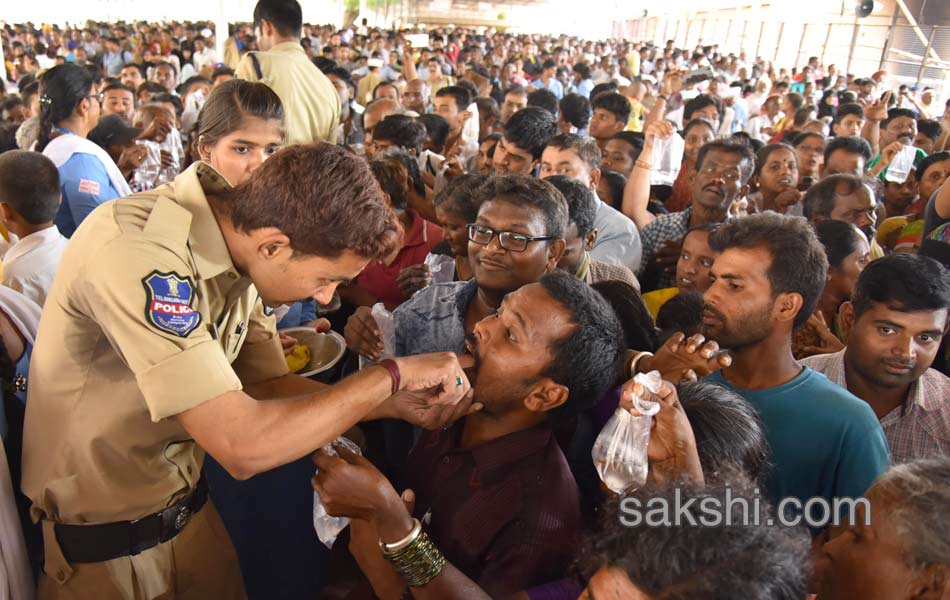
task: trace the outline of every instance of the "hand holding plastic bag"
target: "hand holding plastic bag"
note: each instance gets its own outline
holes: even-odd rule
[[[349,517],[333,517],[328,514],[318,494],[315,490],[313,505],[313,524],[318,537],[324,545],[331,549],[339,534],[349,525],[350,521]],[[347,438],[340,436],[334,442],[323,447],[323,451],[333,456],[338,455],[332,446],[335,444],[342,445],[355,454],[362,455],[359,447]]]
[[[661,406],[655,402],[640,399],[634,396],[635,407],[641,416],[636,416],[624,408],[619,406],[596,439],[592,451],[592,458],[601,480],[614,493],[621,494],[638,489],[646,483],[649,464],[648,457],[648,449],[653,415],[659,412]],[[634,380],[653,393],[658,393],[662,382],[659,372],[654,371],[649,373],[636,375]]]

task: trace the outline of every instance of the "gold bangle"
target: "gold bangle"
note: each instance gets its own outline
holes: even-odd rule
[[[652,170],[652,164],[639,160],[635,161],[635,166],[641,168],[648,170]]]
[[[627,373],[627,378],[632,379],[637,373],[636,369],[639,363],[643,358],[655,356],[650,352],[644,351],[638,353],[630,359],[629,363],[629,367]]]
[[[384,554],[390,554],[395,553],[409,546],[421,533],[421,522],[417,519],[413,518],[413,527],[408,535],[399,541],[392,543],[384,543],[381,539],[379,542],[380,547]]]

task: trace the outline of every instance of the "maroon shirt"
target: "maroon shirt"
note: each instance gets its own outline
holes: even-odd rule
[[[580,512],[577,486],[550,427],[545,424],[511,434],[468,450],[460,448],[463,422],[447,430],[425,432],[408,458],[406,481],[417,497],[415,516],[421,519],[430,512],[427,533],[446,559],[493,597],[499,598],[539,584],[564,577],[574,557],[580,524]]]

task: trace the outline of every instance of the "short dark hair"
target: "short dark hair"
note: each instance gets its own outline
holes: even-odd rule
[[[458,111],[465,111],[470,105],[472,101],[472,96],[470,92],[467,88],[456,85],[442,87],[435,94],[436,97],[452,97],[455,101]]]
[[[755,156],[750,147],[738,142],[732,142],[724,140],[714,140],[703,145],[698,152],[696,162],[695,169],[698,174],[706,157],[710,152],[715,151],[724,152],[739,155],[740,159],[739,167],[740,173],[740,184],[745,185],[752,175],[755,168]]]
[[[545,70],[552,68],[556,68],[557,67],[557,63],[552,59],[546,59],[542,64],[542,69]]]
[[[582,552],[585,575],[590,576],[600,568],[616,568],[625,573],[633,583],[649,597],[673,599],[696,598],[734,598],[794,600],[807,595],[806,558],[809,546],[809,535],[802,528],[764,527],[759,524],[774,520],[774,512],[768,503],[754,501],[759,496],[751,490],[754,484],[737,475],[728,479],[711,479],[702,486],[685,480],[664,487],[651,482],[631,497],[612,499],[602,509],[601,526],[595,535],[590,535]],[[632,500],[640,515],[651,506],[692,506],[689,518],[677,519],[676,526],[655,526],[650,519],[624,519]],[[704,523],[699,507],[704,506],[708,499],[725,510],[723,522],[731,525],[710,526]]]
[[[592,110],[602,109],[612,114],[616,121],[626,124],[629,121],[632,110],[631,104],[627,98],[621,94],[615,92],[599,94],[591,102]]]
[[[554,93],[549,90],[541,88],[533,90],[528,94],[527,101],[527,106],[535,106],[546,109],[547,111],[556,116],[558,114],[559,106],[558,100]]]
[[[31,225],[38,225],[51,222],[58,212],[61,199],[59,173],[54,163],[42,153],[18,150],[12,150],[0,154],[0,201],[9,204],[12,209]]]
[[[794,328],[801,326],[813,313],[824,288],[828,264],[825,251],[809,223],[803,218],[767,211],[726,222],[709,235],[709,244],[712,249],[720,253],[731,248],[766,248],[772,258],[768,272],[773,298],[782,293],[798,293],[802,298],[803,303],[794,321]]]
[[[714,136],[716,134],[716,130],[714,126],[706,120],[696,118],[698,119],[692,119],[687,122],[683,129],[682,137],[686,137],[693,128],[702,126],[703,127],[708,127]]]
[[[393,211],[384,204],[380,189],[366,161],[346,149],[331,144],[294,145],[281,149],[261,165],[248,180],[221,195],[217,206],[227,213],[235,229],[246,232],[272,226],[286,234],[295,253],[336,258],[348,250],[364,258],[374,259],[386,255],[394,249],[398,240],[398,225]]]
[[[606,93],[610,93],[615,92],[620,88],[616,82],[611,81],[595,85],[592,89],[589,96],[592,102],[597,96]]]
[[[504,89],[503,98],[510,94],[521,95],[527,96],[529,92],[525,86],[519,84],[515,84],[508,87],[505,91]]]
[[[547,181],[524,175],[507,175],[488,178],[478,191],[477,195],[480,206],[493,201],[509,202],[521,207],[529,207],[542,213],[545,226],[545,235],[561,240],[568,225],[568,212],[567,203],[560,191]]]
[[[223,65],[215,68],[212,72],[210,79],[212,83],[217,78],[221,76],[235,76],[235,70]]]
[[[694,434],[703,472],[709,477],[716,478],[737,468],[747,477],[757,483],[763,480],[769,465],[769,447],[764,427],[756,410],[743,396],[728,388],[710,382],[698,381],[680,384],[677,389],[680,401]]]
[[[642,132],[622,131],[613,135],[611,139],[621,140],[631,146],[632,150],[628,154],[632,160],[636,160],[641,154],[644,142],[644,136]]]
[[[873,152],[870,145],[864,138],[856,136],[841,136],[829,140],[825,147],[824,154],[825,165],[833,153],[838,150],[843,150],[849,153],[862,155],[865,159],[866,163],[873,158]]]
[[[388,86],[393,88],[396,93],[396,98],[398,102],[400,97],[400,93],[398,88],[394,82],[388,81],[380,81],[373,89],[371,95],[373,99],[377,98],[378,89]]]
[[[561,133],[551,138],[545,147],[555,148],[561,150],[573,150],[586,165],[591,169],[599,168],[602,158],[602,154],[595,140],[589,137],[568,133]]]
[[[170,93],[164,92],[160,94],[153,95],[148,104],[168,103],[171,104],[175,107],[176,118],[181,118],[184,110],[180,97]]]
[[[812,114],[818,111],[816,109],[813,105],[808,105],[797,109],[794,115],[793,122],[794,126],[802,127],[809,121],[812,119]]]
[[[487,115],[493,117],[496,121],[499,121],[501,116],[499,107],[497,102],[495,99],[488,97],[476,97],[474,101],[478,109],[479,115]]]
[[[840,173],[828,176],[820,180],[809,188],[802,201],[804,216],[812,222],[819,217],[826,218],[830,217],[839,196],[853,194],[864,185],[864,181],[860,178],[851,174]]]
[[[701,94],[686,102],[684,106],[683,121],[688,122],[692,120],[695,112],[710,106],[715,106],[721,120],[723,116],[723,108],[721,100],[717,97],[709,94]]]
[[[863,121],[864,117],[864,109],[860,104],[852,102],[844,103],[838,106],[835,114],[834,123],[840,123],[843,119],[845,117],[849,115],[854,115],[860,117]]]
[[[796,111],[800,109],[804,106],[806,101],[803,95],[796,92],[791,92],[786,95],[786,99],[787,99],[794,109]]]
[[[133,95],[134,98],[135,92],[131,88],[123,84],[119,83],[115,83],[108,85],[101,90],[101,94],[105,94],[106,92],[118,90],[126,91]]]
[[[576,63],[573,67],[573,71],[579,75],[580,75],[582,80],[591,79],[592,74],[590,66],[585,63]]]
[[[888,308],[902,312],[931,311],[950,308],[950,271],[939,262],[930,257],[903,253],[896,253],[871,262],[859,276],[851,300],[856,318],[871,308],[873,304],[885,304]]]
[[[395,159],[402,163],[408,173],[412,189],[421,196],[425,196],[426,189],[420,166],[416,155],[412,155],[402,148],[398,147],[385,148],[375,158],[384,159]]]
[[[139,72],[140,76],[144,77],[145,75],[143,67],[141,65],[134,63],[126,63],[121,66],[120,73],[128,68],[134,68]]]
[[[564,120],[566,122],[580,130],[586,129],[588,126],[592,117],[592,109],[590,101],[585,97],[579,94],[572,93],[564,96],[558,104],[560,113]]]
[[[656,323],[660,331],[659,344],[665,343],[674,333],[681,332],[688,337],[699,332],[702,324],[702,315],[704,308],[704,299],[702,293],[691,291],[687,292],[681,292],[663,304],[657,314]]]
[[[843,261],[858,249],[858,245],[863,236],[853,224],[838,220],[824,220],[815,225],[816,234],[825,249],[830,268],[841,268]]]
[[[819,139],[823,145],[826,143],[827,139],[823,133],[812,131],[805,131],[801,132],[798,132],[791,136],[789,136],[789,141],[793,147],[798,148],[806,140],[811,137],[814,137]]]
[[[508,121],[505,126],[503,135],[506,140],[524,151],[530,152],[534,160],[539,159],[549,140],[558,133],[558,127],[555,117],[548,111],[539,107],[527,107],[513,115]]]
[[[425,126],[415,118],[405,115],[392,114],[386,117],[377,124],[373,131],[373,140],[387,141],[401,148],[413,151],[417,154],[420,153],[425,140],[427,131]]]
[[[607,186],[610,198],[600,198],[609,205],[618,210],[622,208],[623,195],[627,182],[627,176],[619,172],[608,169],[602,169],[601,174],[601,180],[606,182],[605,185]]]
[[[300,37],[303,24],[302,10],[298,0],[258,0],[253,13],[253,27],[259,27],[264,19],[271,22],[281,37]]]
[[[482,198],[479,193],[480,187],[487,181],[487,177],[479,174],[467,173],[451,179],[441,191],[437,193],[433,199],[433,205],[437,207],[445,204],[448,212],[458,215],[470,223],[476,220]]]
[[[556,175],[544,179],[560,191],[567,203],[569,222],[575,224],[580,237],[585,238],[593,229],[597,209],[595,196],[589,188],[573,178],[563,175]]]
[[[887,113],[887,117],[881,121],[880,126],[882,128],[886,128],[894,119],[901,118],[909,118],[916,121],[917,117],[917,113],[911,109],[901,108],[890,108]]]
[[[427,135],[432,141],[437,146],[443,147],[446,143],[450,132],[450,127],[445,118],[434,113],[426,113],[418,117],[419,122],[425,127]]]
[[[549,349],[555,354],[543,375],[568,388],[569,396],[566,402],[549,413],[552,421],[561,422],[594,406],[608,389],[614,386],[619,377],[619,364],[623,346],[621,325],[613,310],[604,298],[584,282],[572,274],[558,268],[540,278],[539,283],[552,298],[571,314],[572,329],[560,339],[553,342]]]
[[[932,119],[922,119],[917,121],[917,131],[930,139],[935,144],[943,131],[943,129],[939,121]]]

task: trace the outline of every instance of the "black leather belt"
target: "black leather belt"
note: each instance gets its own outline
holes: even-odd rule
[[[71,563],[89,563],[102,562],[125,556],[134,556],[173,538],[185,527],[191,516],[199,511],[207,501],[207,485],[202,478],[195,488],[175,504],[159,512],[137,520],[87,525],[55,524],[54,531],[64,557]]]

